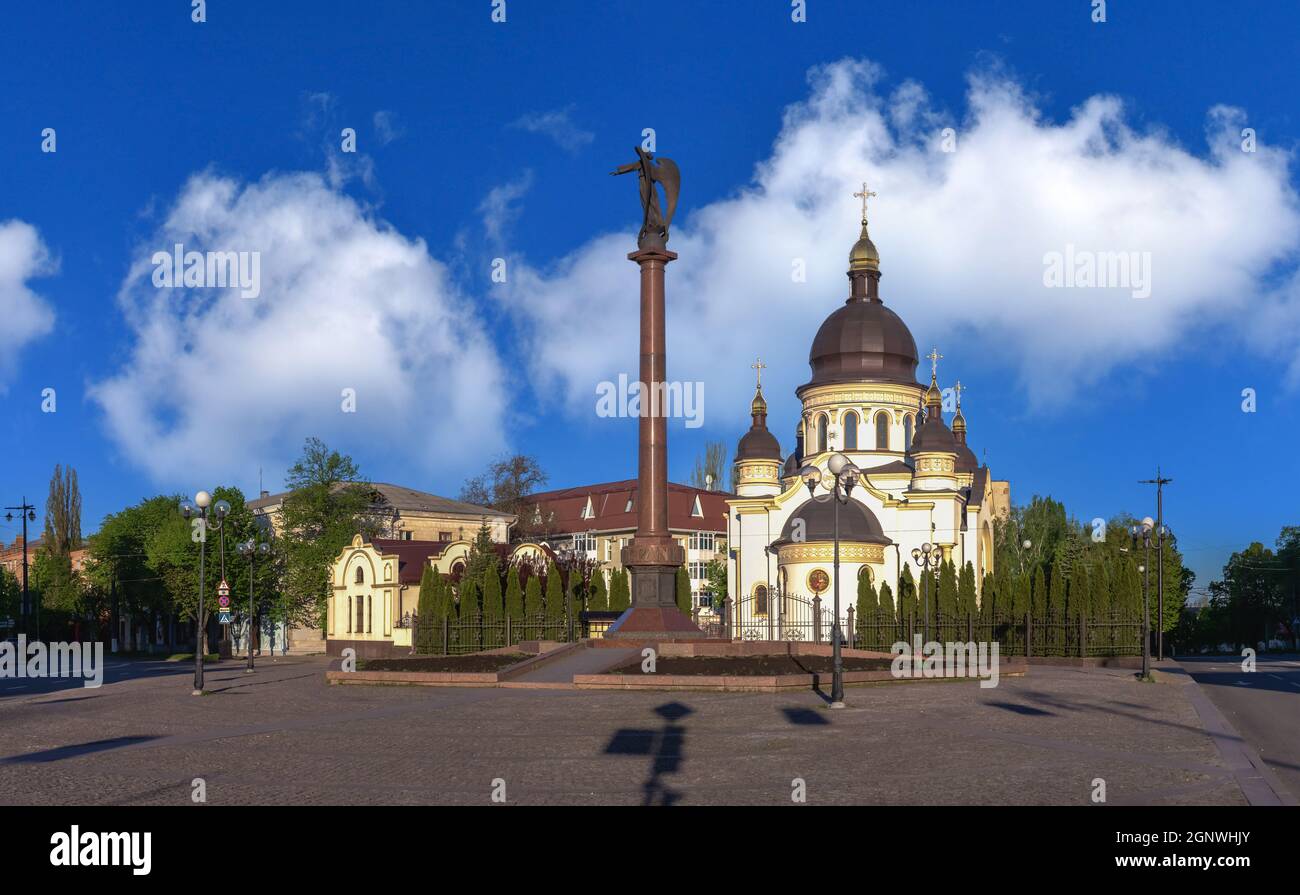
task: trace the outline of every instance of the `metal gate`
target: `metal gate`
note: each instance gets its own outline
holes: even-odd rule
[[[810,599],[797,594],[783,593],[773,590],[770,595],[752,594],[739,599],[726,621],[732,639],[748,641],[797,641],[818,643],[829,642],[832,623],[831,609],[823,606],[819,595]]]

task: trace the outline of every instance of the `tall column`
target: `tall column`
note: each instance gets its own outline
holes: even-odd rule
[[[636,534],[622,551],[622,564],[629,569],[631,584],[631,607],[606,631],[605,638],[650,640],[702,637],[703,633],[676,605],[676,572],[685,560],[684,551],[669,534],[667,476],[667,408],[662,400],[666,369],[665,303],[665,266],[678,256],[665,248],[647,247],[627,256],[640,267],[640,382],[642,387],[638,448],[638,518]]]

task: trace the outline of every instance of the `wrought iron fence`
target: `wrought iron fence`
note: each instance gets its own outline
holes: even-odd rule
[[[609,623],[604,612],[575,612],[570,615],[550,616],[542,613],[516,618],[504,615],[488,617],[478,612],[432,619],[428,624],[421,623],[417,614],[406,613],[396,627],[412,629],[412,655],[455,655],[513,646],[525,641],[543,640],[561,642],[572,642],[600,634]]]
[[[1141,656],[1143,623],[1140,614],[1118,610],[1084,617],[1058,613],[1013,617],[1009,614],[965,614],[935,613],[928,618],[881,609],[859,615],[851,604],[845,610],[841,644],[854,648],[886,652],[898,641],[911,642],[918,633],[925,642],[997,642],[1002,656],[1082,657]],[[773,593],[769,603],[760,596],[744,597],[733,608],[723,599],[719,621],[704,628],[709,636],[737,640],[831,642],[833,615],[817,596],[810,599],[798,595]]]

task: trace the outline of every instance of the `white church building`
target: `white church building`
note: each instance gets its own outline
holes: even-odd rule
[[[829,458],[840,452],[863,471],[846,504],[839,506],[841,622],[856,598],[858,575],[869,575],[876,586],[887,580],[896,600],[903,566],[911,562],[913,579],[922,578],[911,552],[928,542],[959,569],[970,561],[978,585],[994,566],[994,520],[1009,510],[1009,483],[995,480],[966,443],[967,428],[960,404],[960,382],[955,387],[956,407],[950,426],[945,420],[937,374],[938,350],[931,351],[931,378],[928,387],[915,379],[919,359],[915,340],[901,318],[881,301],[879,254],[868,235],[864,203],[861,235],[849,256],[849,297],[821,324],[810,349],[811,379],[795,391],[803,406],[791,454],[783,457],[777,438],[769,431],[760,377],[751,407],[752,425],[739,441],[734,461],[735,497],[728,500],[728,598],[742,627],[769,616],[792,616],[790,601],[804,604],[818,595],[828,610],[832,600],[834,503],[820,485],[813,500],[799,472],[808,465],[826,471]]]

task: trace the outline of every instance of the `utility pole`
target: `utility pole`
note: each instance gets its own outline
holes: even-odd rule
[[[1172,482],[1172,479],[1162,477],[1159,465],[1156,478],[1151,480],[1145,480],[1138,482],[1145,484],[1155,484],[1157,488],[1157,586],[1158,596],[1157,619],[1157,660],[1163,660],[1163,596],[1164,592],[1163,579],[1163,539],[1166,532],[1163,523],[1163,486]]]
[[[34,506],[26,504],[25,495],[20,506],[5,507],[9,511],[18,510],[22,523],[23,556],[22,560],[22,594],[20,612],[22,619],[23,632],[28,634],[27,625],[30,609],[28,551],[28,533],[27,522],[35,520]],[[5,519],[12,522],[13,517],[12,512],[7,512]]]

